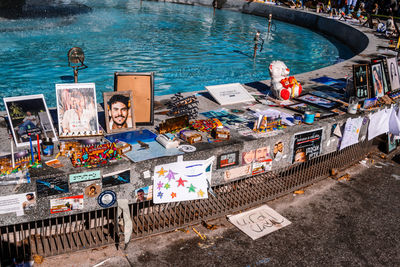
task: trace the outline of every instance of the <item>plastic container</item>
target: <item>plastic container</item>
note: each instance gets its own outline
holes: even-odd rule
[[[46,138],[42,143],[42,154],[45,156],[52,156],[54,153],[54,143],[53,143],[51,138]]]

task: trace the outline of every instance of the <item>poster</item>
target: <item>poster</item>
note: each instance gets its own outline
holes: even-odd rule
[[[320,155],[322,146],[321,147],[322,142],[321,142],[323,130],[322,128],[316,130],[300,133],[294,135],[293,154],[292,163],[297,162],[305,162]]]
[[[369,114],[370,120],[369,126],[368,129],[368,140],[370,140],[380,135],[388,132],[389,130],[389,121],[392,110],[393,109],[383,109],[371,114]]]
[[[10,195],[6,196],[0,196],[0,214],[14,213],[15,212],[17,216],[25,215],[24,214],[24,212],[30,210],[34,209],[36,206],[36,196],[35,192],[29,192],[27,193]]]
[[[57,137],[53,125],[43,94],[35,95],[3,98],[8,117],[12,134],[17,147],[29,146],[29,134],[32,135],[32,140],[36,145],[36,136],[39,135],[40,141],[46,137],[52,138],[53,141],[57,141]]]
[[[53,214],[62,212],[75,211],[79,211],[83,209],[83,195],[78,195],[74,196],[60,198],[50,200],[50,213]]]
[[[212,166],[215,157],[212,157],[206,160],[188,161],[180,161],[173,163],[159,165],[154,168],[153,181],[154,179],[153,188],[153,203],[162,203],[183,201],[208,198],[208,180],[211,178]]]
[[[272,159],[268,159],[260,162],[253,162],[252,165],[252,175],[255,175],[263,173],[272,169]]]
[[[364,119],[363,117],[358,117],[360,118],[348,118],[345,125],[343,133],[343,135],[340,146],[340,150],[352,145],[357,144],[359,140],[359,136],[361,127]]]
[[[217,159],[217,169],[226,168],[226,167],[235,166],[239,164],[239,151],[234,151],[236,152],[232,152],[219,155]]]
[[[244,212],[234,215],[228,215],[228,220],[238,228],[254,240],[287,226],[292,223],[267,205],[263,205],[263,206]]]
[[[74,83],[72,84],[56,84],[57,113],[58,113],[59,134],[73,136],[85,135],[85,133],[97,133],[99,130],[96,96],[95,83]]]
[[[45,197],[60,194],[68,193],[69,191],[69,186],[67,178],[63,175],[59,175],[61,176],[56,176],[48,178],[38,178],[36,181],[36,185],[38,197]]]
[[[112,186],[119,185],[123,184],[130,183],[130,169],[126,169],[128,170],[124,170],[111,173],[103,175],[102,182],[103,188]]]

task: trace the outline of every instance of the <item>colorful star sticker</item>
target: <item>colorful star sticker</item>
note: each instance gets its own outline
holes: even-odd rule
[[[176,193],[174,191],[173,193],[172,191],[171,196],[172,199],[176,197]]]
[[[165,189],[169,189],[170,187],[170,186],[167,182],[164,186]]]
[[[161,200],[163,196],[163,193],[160,191],[160,193],[159,191],[157,195]]]
[[[195,187],[191,184],[190,183],[190,187],[186,187],[189,189],[189,192],[194,192],[195,194],[195,191],[196,187]]]
[[[176,182],[178,182],[178,186],[176,187],[183,186],[184,188],[184,182],[187,182],[187,180],[182,180],[182,178],[181,178]]]
[[[199,197],[203,197],[203,196],[205,193],[200,189],[197,193]]]
[[[163,169],[163,166],[160,171],[156,172],[159,174],[159,178],[161,176],[164,176],[167,171]]]
[[[157,185],[158,190],[160,190],[163,186],[164,185],[160,180]]]
[[[166,179],[167,177],[170,182],[173,178],[175,181],[175,174],[178,174],[176,173],[175,173],[171,170],[170,169],[166,177]]]

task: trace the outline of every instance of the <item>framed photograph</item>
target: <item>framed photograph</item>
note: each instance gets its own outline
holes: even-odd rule
[[[296,100],[312,105],[325,109],[330,109],[335,108],[341,105],[340,103],[321,97],[310,94],[307,93],[296,98]]]
[[[285,106],[285,108],[287,108],[300,113],[303,114],[304,114],[306,110],[310,110],[314,112],[315,113],[317,118],[321,118],[321,119],[337,115],[337,113],[323,109],[319,108],[315,106],[309,105],[305,103],[297,103],[297,104]]]
[[[98,116],[97,109],[95,83],[74,83],[72,84],[56,84],[57,111],[58,115],[59,134],[65,136],[78,136],[91,134],[95,134],[99,132]]]
[[[398,66],[396,57],[392,57],[387,59],[388,70],[391,87],[391,90],[394,91],[398,90],[400,87],[400,82]]]
[[[36,140],[36,135],[40,135],[40,140],[45,137],[49,137],[53,140],[57,141],[57,137],[55,131],[43,94],[39,94],[35,95],[3,98],[6,109],[13,138],[17,147],[21,147],[29,145],[29,134],[33,135],[32,139]]]
[[[371,95],[369,81],[368,76],[369,78],[369,64],[360,64],[356,65],[353,65],[353,75],[354,89],[354,93],[353,95],[360,99],[362,99],[369,98]]]
[[[385,87],[387,86],[385,80],[382,64],[379,62],[380,63],[371,64],[371,73],[372,81],[373,97],[382,97],[385,93]]]
[[[372,98],[368,99],[365,99],[363,104],[363,108],[366,109],[373,107],[377,102],[377,98]]]
[[[388,154],[397,148],[397,140],[395,140],[394,135],[390,133],[387,133],[387,148],[386,146],[387,154]]]
[[[135,115],[135,121],[136,125],[153,125],[154,121],[154,72],[146,73],[122,72],[114,72],[114,91],[131,91],[133,96],[133,101],[135,102],[135,106],[133,108],[133,112]]]
[[[106,127],[107,133],[113,133],[127,131],[136,129],[135,123],[134,112],[133,96],[132,91],[120,91],[116,92],[103,92],[105,115]]]
[[[217,157],[217,169],[220,169],[232,166],[235,166],[239,164],[239,151],[234,151],[236,152],[233,152],[222,154]]]

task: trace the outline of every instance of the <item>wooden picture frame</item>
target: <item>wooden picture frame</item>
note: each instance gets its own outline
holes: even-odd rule
[[[20,147],[29,146],[30,143],[28,134],[32,135],[31,139],[36,145],[36,135],[39,134],[40,143],[43,137],[47,137],[52,138],[53,141],[57,141],[57,137],[49,111],[43,94],[34,95],[13,97],[7,97],[3,99],[6,110],[11,131],[16,147]]]
[[[114,72],[114,91],[131,91],[133,95],[133,100],[135,104],[133,111],[135,115],[135,119],[136,125],[154,125],[154,72],[145,73],[125,72]]]
[[[354,91],[352,95],[355,96],[361,100],[371,97],[371,93],[369,81],[369,64],[355,64],[357,65],[353,65],[353,73]]]
[[[115,133],[127,131],[136,129],[134,109],[135,105],[133,101],[133,95],[132,91],[119,91],[115,92],[104,92],[103,95],[104,102],[105,122],[107,133]]]

